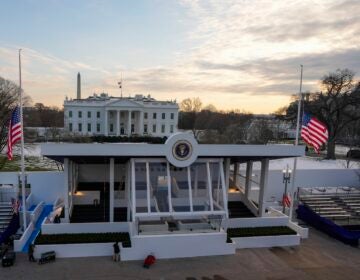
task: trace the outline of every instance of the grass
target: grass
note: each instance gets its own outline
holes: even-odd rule
[[[54,168],[53,163],[46,159],[40,158],[41,157],[28,156],[30,157],[25,157],[25,171],[45,171],[58,170]],[[20,163],[21,159],[20,156],[14,156],[13,160],[8,160],[6,156],[1,155],[0,158],[0,171],[3,172],[18,172],[22,169],[20,167]]]
[[[95,243],[104,243],[115,242],[117,241],[122,243],[123,247],[131,247],[131,242],[129,234],[126,232],[110,232],[108,233],[93,233],[71,234],[55,234],[45,235],[39,234],[34,243],[37,245],[65,244],[74,244]]]
[[[268,236],[289,235],[296,235],[297,233],[293,230],[290,228],[286,226],[278,226],[274,227],[264,227],[242,228],[229,228],[227,229],[228,241],[229,242],[231,238],[242,237],[247,237],[264,236]]]

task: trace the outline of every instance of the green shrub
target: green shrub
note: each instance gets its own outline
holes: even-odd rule
[[[242,228],[228,228],[227,231],[228,239],[228,243],[230,238],[241,237],[246,237],[263,236],[267,236],[288,235],[296,235],[296,232],[290,228],[286,226],[277,226],[275,227],[264,227]]]
[[[45,235],[41,234],[36,237],[35,244],[38,245],[63,244],[73,244],[94,243],[104,243],[115,242],[117,241],[122,243],[123,247],[131,247],[131,242],[129,234],[126,232],[111,232],[109,233],[93,233],[71,234],[55,234]]]

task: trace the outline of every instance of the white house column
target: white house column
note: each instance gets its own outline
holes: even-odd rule
[[[130,109],[128,112],[128,130],[127,132],[128,136],[131,136],[131,118],[132,112]]]
[[[108,112],[105,108],[104,124],[104,135],[107,136],[108,136]]]
[[[252,173],[253,165],[253,161],[248,161],[246,164],[246,171],[245,188],[245,196],[248,200],[251,188]]]
[[[237,177],[239,168],[239,164],[240,163],[236,162],[234,164],[233,176],[233,180],[234,186],[237,186],[238,176]]]
[[[109,218],[110,222],[114,222],[114,158],[110,158],[110,171],[109,186],[110,190],[109,209]]]
[[[64,158],[64,213],[65,215],[64,220],[67,224],[69,221],[69,160],[68,158]]]
[[[118,109],[116,112],[116,135],[119,136],[120,134],[120,112]]]
[[[144,115],[143,111],[140,111],[139,114],[139,134],[142,135],[144,134]]]
[[[259,202],[259,216],[263,217],[265,214],[266,205],[265,204],[265,197],[267,189],[268,181],[268,175],[269,163],[269,159],[263,159],[261,162],[261,172],[260,183]]]

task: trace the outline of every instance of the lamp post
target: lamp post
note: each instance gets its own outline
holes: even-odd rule
[[[290,167],[287,165],[286,169],[283,169],[283,182],[285,185],[285,189],[283,197],[283,202],[282,200],[283,206],[283,212],[285,215],[285,207],[284,198],[286,194],[287,196],[287,191],[288,183],[290,183],[291,176],[292,170],[288,168]]]

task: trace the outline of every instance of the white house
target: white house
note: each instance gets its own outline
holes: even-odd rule
[[[136,95],[133,97],[112,97],[105,93],[99,95],[95,94],[85,99],[64,100],[64,122],[65,130],[72,133],[87,135],[103,135],[107,136],[136,135],[148,135],[161,137],[168,136],[177,131],[179,105],[174,101],[160,101],[156,100],[150,96]]]

